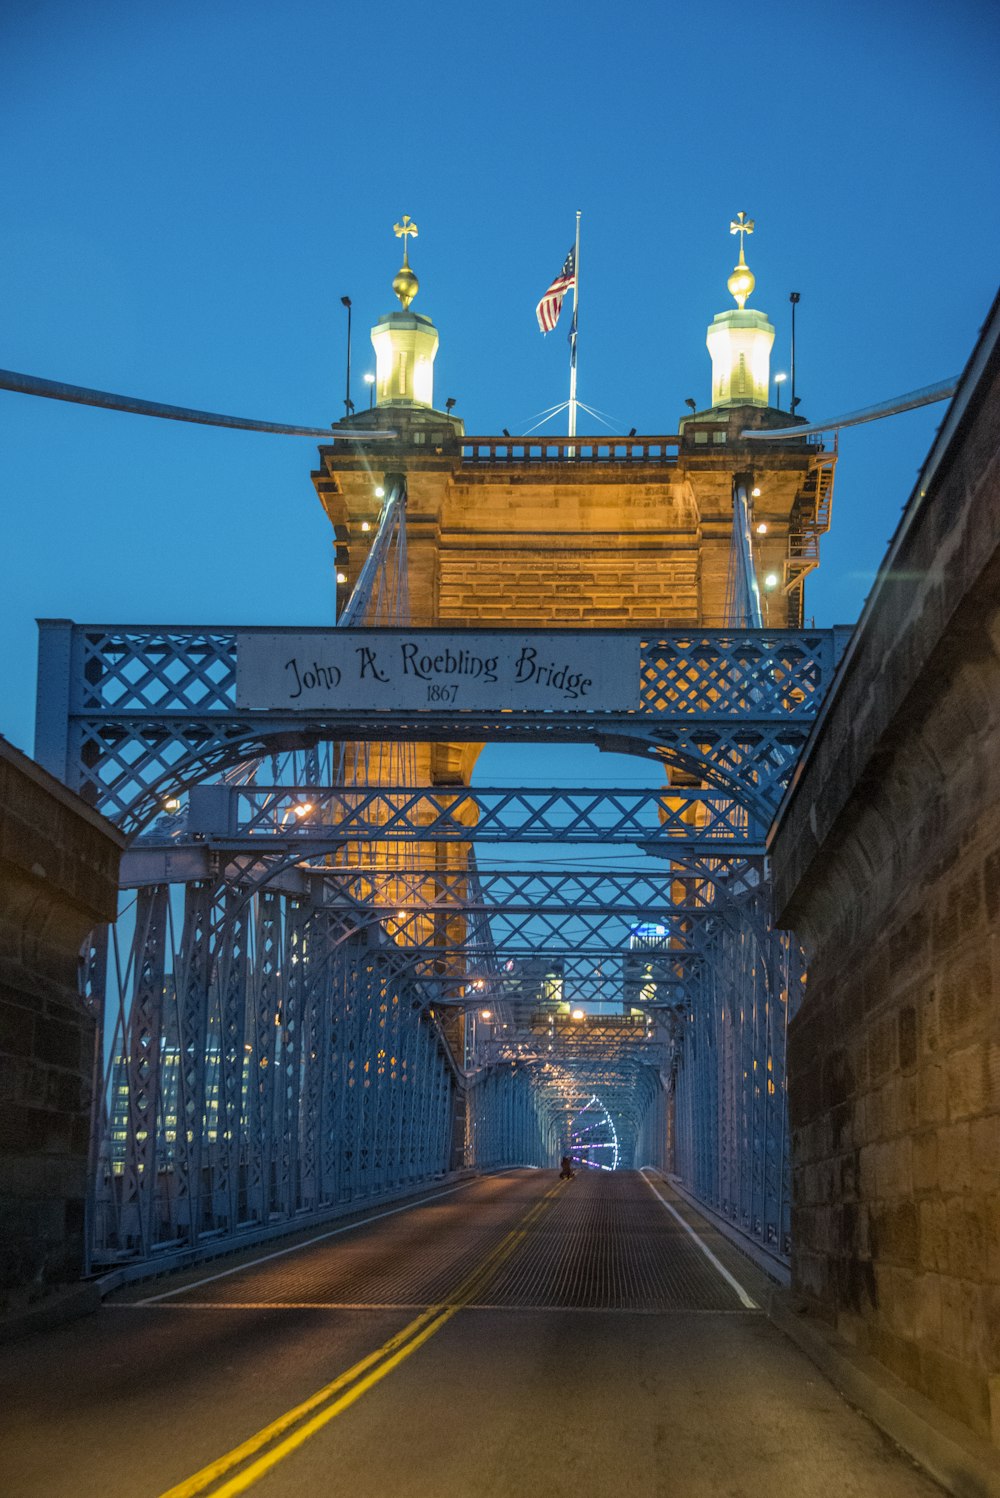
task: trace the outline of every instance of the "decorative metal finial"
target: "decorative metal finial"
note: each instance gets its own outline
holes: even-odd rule
[[[400,301],[405,312],[419,290],[419,281],[409,266],[407,236],[417,237],[419,227],[413,222],[408,214],[404,214],[401,222],[394,225],[394,235],[403,239],[404,251],[403,265],[392,283],[394,291]]]
[[[753,234],[755,227],[754,219],[749,219],[742,210],[730,224],[730,233],[740,235],[740,250],[738,263],[726,283],[741,312],[755,285],[755,278],[747,266],[744,257],[744,236]]]
[[[418,227],[408,214],[403,214],[402,223],[394,224],[394,232],[397,237],[403,238],[404,244],[404,263],[407,263],[407,236],[418,237]]]
[[[743,262],[744,242],[744,236],[753,234],[755,227],[755,221],[747,218],[745,212],[740,211],[736,219],[731,221],[730,228],[731,234],[739,233],[741,237],[740,242],[740,253],[741,263]]]

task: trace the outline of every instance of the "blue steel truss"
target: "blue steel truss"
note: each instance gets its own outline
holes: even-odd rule
[[[573,1137],[582,1111],[599,1115],[620,1163],[670,1166],[734,1225],[781,1257],[788,1251],[787,1131],[783,1066],[785,1026],[802,984],[798,950],[769,928],[762,835],[807,736],[845,640],[842,632],[737,630],[618,632],[641,642],[641,702],[634,712],[477,713],[442,707],[414,712],[246,713],[234,701],[238,630],[42,624],[37,754],[44,764],[134,835],[123,870],[124,912],[109,944],[95,937],[86,969],[85,997],[104,1018],[103,1078],[91,1239],[96,1261],[146,1260],[333,1211],[344,1202],[402,1191],[458,1165],[552,1164]],[[584,742],[661,760],[672,782],[664,791],[475,789],[365,783],[364,766],[337,746],[438,741]],[[634,847],[657,860],[646,870],[509,870],[476,864],[495,846]],[[385,553],[402,543],[402,493],[391,488],[379,533]],[[369,578],[368,616],[383,584],[384,563]]]
[[[611,750],[659,758],[730,794],[765,821],[772,814],[847,640],[844,631],[678,630],[649,636],[630,631],[594,632],[642,641],[640,708],[632,713],[573,711],[486,713],[453,709],[367,713],[339,711],[285,713],[241,711],[236,708],[236,636],[264,632],[252,629],[101,626],[41,620],[36,759],[128,831],[147,824],[168,798],[235,766],[281,749],[308,749],[321,741],[588,742]]]

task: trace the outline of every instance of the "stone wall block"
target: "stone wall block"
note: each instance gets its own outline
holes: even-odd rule
[[[915,1073],[900,1078],[898,1084],[899,1129],[911,1138],[920,1125],[918,1079]]]
[[[964,1119],[979,1115],[985,1110],[988,1100],[988,1083],[987,1058],[981,1045],[975,1044],[954,1052],[948,1057],[946,1062],[949,1118]]]
[[[986,1263],[983,1267],[984,1276],[994,1283],[1000,1282],[1000,1196],[993,1194],[980,1199],[986,1227]]]
[[[992,1192],[1000,1195],[1000,1114],[993,1113],[988,1116],[973,1120],[970,1127],[970,1145],[972,1172],[972,1189],[976,1194],[987,1195]]]
[[[942,1318],[941,1299],[941,1276],[934,1273],[923,1273],[916,1276],[914,1282],[914,1335],[919,1341],[940,1343]]]
[[[987,919],[991,924],[995,924],[1000,916],[1000,849],[986,853],[983,860],[982,873],[984,901]]]
[[[871,1201],[878,1197],[878,1174],[877,1153],[878,1147],[874,1145],[868,1145],[861,1148],[859,1152],[860,1184],[861,1193],[864,1199]]]
[[[871,1321],[868,1326],[868,1350],[899,1378],[912,1385],[919,1381],[921,1368],[920,1351],[914,1342],[902,1336],[889,1326],[887,1317],[883,1315],[877,1320]]]
[[[893,1329],[902,1337],[912,1341],[916,1334],[917,1310],[916,1276],[911,1269],[892,1266],[890,1273],[891,1290],[887,1304],[888,1318]]]
[[[985,1214],[977,1208],[974,1198],[952,1197],[947,1201],[948,1219],[948,1266],[952,1276],[972,1282],[978,1281],[981,1275],[981,1267],[986,1255],[986,1225]]]
[[[989,995],[992,989],[989,956],[985,951],[977,949],[950,964],[943,977],[941,992],[941,1024],[953,1041],[972,1036],[980,1020],[983,997]]]
[[[952,1192],[969,1192],[972,1183],[971,1130],[969,1122],[958,1122],[938,1130],[939,1165],[943,1187]]]
[[[895,1016],[882,1014],[871,1021],[868,1030],[868,1053],[870,1076],[873,1081],[884,1081],[897,1065],[896,1033]]]
[[[909,1134],[901,1134],[892,1141],[889,1166],[891,1190],[888,1194],[907,1198],[907,1205],[912,1207],[913,1185],[912,1158],[912,1140]]]
[[[897,1016],[897,1046],[900,1066],[905,1072],[916,1065],[919,1051],[918,1017],[916,1007],[911,1004],[905,1004],[899,1010]]]
[[[922,1058],[935,1056],[940,1048],[939,1019],[939,999],[938,990],[932,978],[924,992],[920,1008],[920,1019],[919,1028]]]
[[[918,1203],[919,1262],[926,1270],[949,1271],[949,1234],[947,1205],[943,1199],[933,1199]]]
[[[835,1199],[853,1206],[859,1194],[860,1168],[860,1151],[850,1150],[840,1156],[838,1177],[834,1183]]]
[[[978,1370],[973,1371],[966,1366],[957,1351],[947,1351],[924,1342],[919,1349],[919,1375],[911,1381],[924,1390],[929,1398],[948,1414],[963,1422],[979,1434],[987,1438],[991,1435],[990,1409],[988,1384]],[[942,1306],[942,1326],[947,1325],[948,1311]]]
[[[912,1155],[913,1189],[918,1195],[936,1189],[939,1177],[937,1131],[932,1129],[924,1129],[914,1134],[912,1141]]]
[[[1000,1111],[1000,1042],[991,1042],[986,1048],[986,1068],[988,1095],[988,1106],[990,1110],[995,1112]],[[992,1005],[995,1015],[1000,1006]]]
[[[920,1071],[918,1085],[918,1102],[920,1122],[925,1125],[945,1122],[947,1116],[947,1093],[945,1067],[938,1065],[926,1065]]]

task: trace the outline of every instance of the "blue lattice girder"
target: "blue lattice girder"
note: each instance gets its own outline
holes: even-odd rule
[[[774,806],[830,680],[845,639],[842,631],[666,631],[654,636],[620,631],[594,632],[639,641],[642,650],[640,707],[628,713],[569,710],[488,714],[435,706],[418,712],[242,712],[235,706],[237,636],[273,632],[217,627],[186,628],[76,625],[68,621],[41,621],[37,759],[125,828],[134,829],[150,820],[165,797],[255,756],[330,740],[585,742],[666,759],[729,791],[765,819]],[[368,640],[384,632],[358,631]]]

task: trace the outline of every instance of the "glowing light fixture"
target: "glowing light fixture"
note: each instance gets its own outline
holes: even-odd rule
[[[181,802],[178,797],[174,796],[165,799],[163,804],[164,810],[170,813],[175,813],[180,810]]]
[[[767,534],[768,528],[766,522],[759,522],[756,529],[758,535],[763,535]]]
[[[781,385],[787,381],[787,374],[780,372],[774,374],[773,379],[775,390],[775,400],[776,408],[781,411]]]
[[[583,1020],[585,1016],[583,1009],[573,1009],[571,1017],[575,1020]]]
[[[371,528],[371,525],[369,521],[366,520],[362,522],[361,527],[362,532],[365,533],[369,532]]]
[[[341,571],[336,572],[336,580],[338,584],[343,584],[347,581],[346,574]]]
[[[374,493],[376,498],[380,499],[384,498],[385,491],[383,486],[380,485],[375,487]]]
[[[313,810],[313,804],[307,801],[303,801],[294,805],[292,809],[293,813],[297,818],[301,819],[310,814]]]
[[[752,488],[751,494],[753,498],[759,498],[761,495],[761,490],[759,486]]]
[[[488,1009],[484,1009],[480,1011],[480,1018],[485,1021],[489,1021],[492,1017],[492,1011]]]
[[[776,573],[771,572],[766,575],[764,580],[766,588],[772,589],[778,585],[778,577]]]

